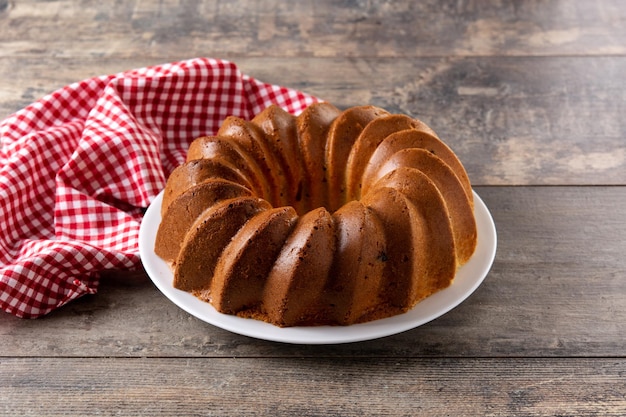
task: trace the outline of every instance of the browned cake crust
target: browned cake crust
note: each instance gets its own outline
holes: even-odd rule
[[[476,248],[477,235],[470,181],[458,157],[422,122],[404,115],[394,115],[374,106],[355,107],[341,111],[327,102],[312,105],[297,117],[271,105],[251,121],[229,116],[215,135],[196,139],[189,149],[187,162],[175,170],[168,180],[164,194],[161,222],[154,251],[173,266],[175,287],[190,292],[213,305],[219,312],[266,321],[281,326],[347,325],[404,313],[424,298],[450,285],[458,267],[469,260]]]

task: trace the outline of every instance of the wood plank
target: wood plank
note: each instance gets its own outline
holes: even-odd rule
[[[186,53],[220,56],[260,56],[377,57],[497,55],[623,55],[626,51],[626,11],[619,0],[552,2],[502,2],[498,1],[468,2],[430,0],[425,2],[375,0],[364,2],[324,0],[289,4],[275,0],[260,0],[251,5],[247,0],[190,2],[146,0],[142,1],[117,1],[115,7],[93,0],[83,2],[77,8],[68,0],[0,2],[0,56],[47,57],[160,57],[181,54],[181,44]]]
[[[404,113],[420,118],[432,126],[457,153],[466,166],[474,185],[626,185],[626,128],[625,85],[626,57],[575,58],[569,57],[544,58],[465,58],[451,59],[423,58],[394,60],[378,59],[356,59],[352,60],[307,58],[289,59],[245,58],[237,62],[243,72],[267,82],[285,85],[311,93],[342,107],[370,103],[383,107],[393,112]],[[55,89],[88,77],[159,63],[140,58],[133,60],[90,59],[82,64],[68,59],[48,60],[0,58],[0,73],[15,73],[15,77],[0,78],[0,117],[4,117]]]
[[[499,244],[495,263],[484,283],[469,299],[444,316],[422,327],[394,336],[367,342],[334,346],[295,346],[261,341],[229,333],[193,318],[172,304],[145,279],[126,279],[122,275],[105,280],[98,295],[82,298],[40,320],[20,320],[6,314],[0,316],[0,356],[169,356],[182,357],[213,356],[236,357],[291,356],[476,357],[623,357],[626,350],[626,299],[624,295],[626,218],[623,210],[617,208],[626,206],[626,187],[481,187],[476,190],[491,210],[498,230]]]
[[[159,416],[166,415],[205,416],[211,415],[334,416],[363,415],[392,416],[419,415],[488,416],[549,416],[562,415],[591,416],[623,416],[626,412],[626,385],[623,376],[626,371],[626,359],[442,359],[380,358],[352,359],[300,358],[220,359],[200,358],[189,360],[174,358],[104,358],[100,359],[80,358],[2,358],[0,362],[0,394],[3,399],[0,410],[3,414],[24,416],[107,415]]]
[[[453,149],[465,164],[474,185],[626,185],[626,123],[625,90],[626,58],[505,58],[489,58],[399,59],[354,59],[347,63],[341,60],[313,60],[303,65],[289,65],[266,66],[255,60],[243,60],[242,65],[260,79],[279,84],[285,75],[294,80],[286,84],[306,90],[341,107],[347,107],[359,103],[372,103],[397,113],[404,113],[421,119],[431,126]]]

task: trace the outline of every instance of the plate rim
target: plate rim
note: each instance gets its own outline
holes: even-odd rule
[[[211,304],[198,299],[191,294],[175,288],[171,285],[173,274],[167,264],[154,253],[154,244],[157,230],[161,220],[161,205],[164,191],[160,192],[147,209],[141,223],[139,233],[139,250],[141,261],[148,276],[163,295],[180,308],[195,317],[216,327],[238,334],[262,340],[294,344],[337,344],[357,342],[381,338],[404,332],[423,325],[444,315],[466,300],[482,284],[493,264],[497,248],[497,234],[494,221],[486,205],[477,193],[473,190],[475,215],[478,233],[478,243],[472,258],[458,270],[453,283],[448,287],[419,302],[414,308],[403,314],[368,322],[346,326],[280,327],[257,320],[218,313]]]

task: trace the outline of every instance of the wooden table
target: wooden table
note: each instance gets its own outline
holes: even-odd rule
[[[117,273],[104,279],[98,294],[80,299],[39,320],[24,320],[0,313],[0,414],[9,416],[114,415],[152,416],[269,415],[626,416],[626,5],[622,0],[501,2],[497,1],[351,1],[281,2],[270,0],[181,2],[156,0],[104,2],[0,0],[0,119],[66,84],[97,75],[201,56],[231,59],[246,73],[263,81],[301,89],[342,107],[369,103],[422,118],[446,140],[465,164],[476,190],[490,209],[497,227],[499,242],[495,264],[483,284],[468,300],[444,316],[413,330],[379,340],[331,346],[291,345],[253,339],[218,329],[183,312],[160,293],[146,277]]]

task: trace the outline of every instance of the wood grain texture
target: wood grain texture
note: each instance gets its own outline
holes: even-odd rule
[[[557,3],[533,2],[418,2],[350,1],[285,4],[272,0],[256,1],[252,7],[244,0],[225,2],[121,1],[114,8],[91,0],[73,8],[70,1],[21,1],[0,4],[0,73],[8,75],[0,78],[0,119],[60,87],[84,78],[199,56],[233,59],[243,71],[264,81],[304,90],[342,107],[368,103],[424,119],[452,146],[465,162],[475,185],[592,185],[623,184],[626,179],[625,119],[626,25],[622,25],[626,12],[618,0]]]
[[[625,385],[626,363],[624,359],[499,360],[495,359],[396,359],[374,358],[348,360],[323,358],[203,359],[153,358],[118,359],[62,358],[52,360],[33,358],[0,359],[0,392],[3,396],[0,412],[6,415],[86,416],[107,415],[162,416],[168,415],[209,416],[269,415],[274,416],[353,416],[357,415],[396,416],[426,415],[431,416],[622,416],[626,413]]]
[[[503,2],[499,1],[459,2],[454,0],[414,2],[410,1],[354,0],[303,2],[283,2],[275,0],[260,0],[252,3],[246,0],[185,2],[171,0],[159,1],[118,1],[113,8],[108,2],[84,1],[77,8],[68,0],[45,1],[21,0],[0,2],[0,56],[36,56],[44,53],[52,57],[132,57],[136,55],[159,58],[188,51],[216,56],[316,57],[377,57],[531,55],[622,55],[626,52],[626,28],[623,24],[626,12],[620,0],[560,2]]]
[[[290,59],[246,58],[236,62],[243,72],[266,82],[284,85],[308,92],[342,107],[370,103],[397,113],[405,113],[421,119],[432,127],[453,149],[465,164],[474,185],[618,185],[626,183],[626,117],[626,86],[621,75],[626,73],[626,58],[611,57],[497,58],[420,58],[400,60],[366,59],[345,60],[310,58],[294,60]],[[8,73],[21,63],[25,67],[12,78],[0,78],[0,115],[6,116],[53,90],[74,81],[98,75],[109,74],[149,64],[149,60],[119,60],[91,59],[81,65],[66,59],[42,62],[36,60],[0,59],[0,73]]]
[[[616,207],[626,207],[626,188],[618,187],[482,187],[476,190],[491,210],[498,231],[499,245],[494,266],[482,286],[465,302],[444,316],[422,327],[394,336],[368,342],[335,346],[294,346],[262,341],[232,334],[197,320],[173,305],[145,279],[125,279],[122,275],[110,278],[103,283],[99,294],[83,298],[40,320],[26,321],[7,316],[0,317],[0,353],[10,356],[119,356],[249,357],[300,356],[366,357],[372,356],[413,357],[622,357],[626,351],[626,300],[624,296],[626,269],[626,239],[626,215]]]

